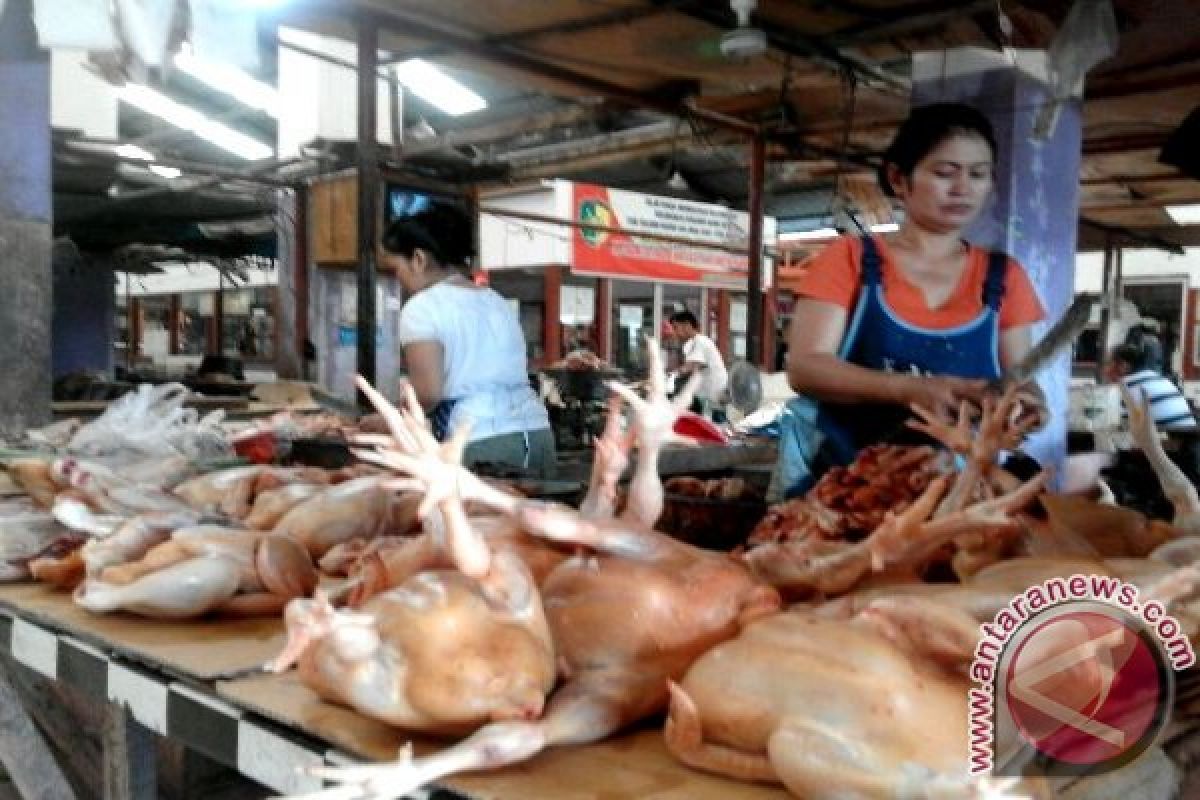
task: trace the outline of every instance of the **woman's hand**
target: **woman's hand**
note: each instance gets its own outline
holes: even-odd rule
[[[978,408],[988,382],[983,380],[941,376],[894,375],[897,382],[897,397],[899,404],[904,406],[915,405],[926,409],[938,415],[954,414],[964,399]]]
[[[1043,429],[1049,420],[1049,414],[1043,392],[1039,384],[1034,381],[1030,381],[1020,387],[1017,393],[1017,406],[1014,412],[1015,418],[1013,423],[1024,423],[1030,419],[1028,433]]]

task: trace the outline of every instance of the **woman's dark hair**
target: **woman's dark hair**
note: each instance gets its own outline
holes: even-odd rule
[[[988,144],[994,161],[997,155],[997,146],[992,124],[980,111],[968,105],[957,103],[938,103],[914,108],[907,119],[903,122],[885,153],[878,172],[879,182],[884,192],[891,197],[896,194],[887,175],[888,166],[893,165],[905,176],[911,176],[917,164],[944,141],[954,136],[966,134],[979,136]]]
[[[416,248],[426,251],[440,267],[452,267],[469,266],[474,252],[474,234],[470,217],[459,207],[443,203],[435,203],[428,208],[410,216],[401,217],[391,222],[385,230],[381,240],[383,248],[388,252],[411,258]]]
[[[672,323],[686,324],[690,325],[694,328],[699,328],[698,320],[692,312],[687,310],[672,313],[668,321]]]

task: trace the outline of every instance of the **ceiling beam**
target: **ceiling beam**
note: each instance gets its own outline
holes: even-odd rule
[[[654,110],[677,116],[691,116],[718,127],[734,131],[746,137],[757,135],[758,127],[748,122],[686,103],[682,104],[545,61],[509,45],[497,45],[469,36],[440,29],[419,18],[395,9],[372,7],[371,11],[363,11],[376,23],[405,36],[427,40],[463,54],[589,92],[630,107]]]
[[[1124,237],[1132,243],[1143,244],[1156,249],[1160,249],[1172,254],[1183,255],[1184,251],[1183,247],[1176,243],[1152,234],[1141,234],[1127,228],[1110,225],[1080,216],[1079,220],[1080,224],[1114,236]]]
[[[601,109],[595,106],[573,106],[566,108],[529,115],[522,115],[473,128],[454,130],[428,140],[415,141],[402,147],[401,154],[404,158],[420,156],[456,147],[486,143],[509,138],[522,134],[546,131],[591,120]]]
[[[1161,148],[1167,140],[1169,133],[1143,133],[1141,134],[1131,134],[1084,140],[1082,151],[1084,155],[1108,155]]]
[[[958,7],[948,8],[939,8],[922,13],[914,13],[901,18],[879,23],[867,23],[850,27],[824,38],[835,47],[855,46],[883,41],[892,38],[920,33],[939,27],[949,22],[996,8],[996,0],[974,0]]]
[[[1118,175],[1085,179],[1081,180],[1081,186],[1144,184],[1168,183],[1194,181],[1191,177],[1176,173],[1174,174],[1161,174],[1140,176],[1132,175]]]
[[[1168,205],[1181,205],[1200,204],[1200,195],[1191,197],[1171,198],[1134,198],[1122,203],[1113,203],[1081,206],[1081,212],[1113,212],[1142,210],[1157,208],[1161,209]]]
[[[1175,66],[1159,75],[1147,75],[1139,70],[1134,76],[1123,79],[1115,77],[1107,77],[1102,81],[1087,84],[1085,88],[1085,100],[1094,100],[1118,98],[1196,86],[1200,81],[1200,64],[1192,63]]]
[[[861,78],[886,84],[895,89],[907,92],[910,88],[907,82],[888,73],[866,60],[841,52],[823,37],[814,37],[774,24],[767,24],[760,16],[757,26],[764,31],[770,46],[782,52],[840,71],[844,71]],[[733,27],[734,19],[727,5],[713,3],[709,0],[680,5],[676,9],[677,13],[700,21],[720,30],[727,30]]]
[[[561,21],[547,25],[533,27],[482,38],[482,42],[495,46],[519,44],[552,35],[581,33],[618,25],[627,25],[642,19],[667,13],[682,0],[673,0],[658,6],[654,5],[634,6],[585,17]],[[436,58],[452,52],[444,47],[431,47],[420,50],[396,54],[380,62],[385,65],[413,58]]]

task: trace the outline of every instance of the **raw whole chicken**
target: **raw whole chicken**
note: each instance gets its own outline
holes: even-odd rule
[[[782,516],[769,514],[745,558],[758,574],[792,598],[842,593],[853,588],[873,574],[886,570],[906,572],[913,579],[933,562],[948,559],[959,577],[964,577],[1007,554],[1023,529],[1012,514],[1028,505],[1046,481],[1044,473],[1022,486],[994,465],[998,453],[1017,444],[1037,418],[1021,418],[1017,388],[1012,388],[1001,399],[985,398],[977,428],[965,403],[952,423],[918,407],[913,409],[919,418],[908,424],[940,441],[965,460],[962,469],[946,472],[948,461],[928,448],[868,449],[850,469],[826,477],[834,483],[818,484],[823,494],[785,505]],[[880,520],[864,540],[845,540],[846,525],[873,523]],[[874,475],[881,471],[892,474],[882,486]],[[784,523],[796,519],[801,527],[789,530]],[[827,505],[850,504],[846,511]],[[873,508],[883,514],[867,513]]]
[[[401,585],[417,574],[428,571],[454,568],[453,560],[435,532],[427,531],[412,537],[383,537],[369,541],[357,540],[337,546],[320,561],[321,569],[328,574],[345,574],[350,578],[342,588],[345,602],[352,607],[359,607],[379,593]],[[537,586],[570,554],[565,549],[523,532],[511,518],[488,515],[469,517],[470,525],[493,552],[509,552],[524,562]]]
[[[1042,488],[1046,477],[1039,476],[1010,493],[937,518],[928,519],[947,490],[949,478],[937,478],[915,503],[902,513],[889,516],[868,538],[856,543],[825,540],[817,536],[806,540],[764,544],[749,550],[743,557],[756,574],[788,596],[796,599],[844,593],[861,584],[874,574],[887,573],[881,580],[916,580],[920,569],[946,545],[961,537],[988,532],[1008,532],[1016,526],[1011,513],[1029,503]]]
[[[50,509],[58,492],[65,487],[56,481],[50,460],[31,458],[23,458],[9,461],[5,468],[14,482],[24,490],[39,508]]]
[[[244,519],[250,511],[258,494],[273,489],[293,483],[326,484],[331,483],[331,474],[323,469],[301,467],[297,468],[282,468],[257,465],[252,465],[221,470],[194,478],[176,486],[173,492],[196,510],[216,511],[236,520]]]
[[[675,437],[670,430],[681,408],[690,402],[690,388],[673,405],[666,399],[660,354],[651,342],[652,364],[649,398],[643,400],[620,388],[633,405],[639,454],[625,518],[588,519],[572,509],[517,499],[494,490],[460,467],[444,480],[464,494],[514,516],[524,531],[564,545],[586,548],[588,552],[564,561],[542,584],[542,598],[558,655],[562,684],[551,697],[541,720],[492,723],[444,752],[419,759],[403,758],[398,764],[312,771],[343,786],[308,796],[315,798],[398,798],[427,783],[454,772],[494,768],[524,760],[550,746],[593,742],[666,707],[668,678],[680,678],[694,660],[717,643],[735,635],[748,622],[779,610],[779,594],[755,578],[743,563],[725,554],[702,550],[650,530],[643,520],[655,520],[661,510],[662,488],[657,475],[657,454],[663,443]],[[384,449],[373,455],[379,464],[413,474],[429,474],[453,465],[420,463],[409,456]],[[411,395],[407,423],[419,420],[419,408]],[[421,423],[408,429],[407,437],[429,436]]]
[[[808,800],[952,796],[951,789],[967,787],[967,679],[937,663],[949,647],[958,658],[970,659],[978,624],[963,613],[934,606],[921,633],[923,641],[898,644],[878,632],[878,619],[887,611],[872,607],[848,619],[823,619],[799,610],[781,614],[756,622],[736,638],[712,648],[697,660],[680,684],[673,686],[665,739],[672,754],[691,767],[751,781],[784,784],[793,795]],[[907,723],[920,714],[920,736]],[[928,647],[930,652],[910,652],[904,645]]]
[[[324,484],[306,483],[295,483],[261,492],[257,495],[249,512],[243,520],[246,527],[255,530],[272,530],[286,514],[298,505],[307,501],[326,488]]]
[[[754,623],[736,638],[718,645],[699,658],[679,684],[672,686],[666,739],[669,751],[689,766],[747,780],[781,784],[804,800],[913,797],[1051,797],[1049,786],[1029,781],[1020,788],[973,780],[968,773],[968,673],[984,620],[988,621],[1019,592],[1046,577],[1107,572],[1101,563],[1023,559],[1025,564],[976,576],[965,586],[919,584],[855,593],[814,608],[799,607]],[[1145,600],[1154,599],[1168,607],[1194,592],[1200,581],[1200,570],[1163,565],[1135,578]],[[919,719],[920,735],[913,735],[912,720]],[[1085,681],[1096,676],[1084,673],[1076,679]]]
[[[103,568],[95,577],[89,577],[76,589],[75,602],[90,611],[102,613],[124,610],[145,616],[163,618],[189,618],[212,612],[239,615],[278,613],[290,599],[311,594],[319,577],[305,548],[287,535],[255,532],[216,526],[198,526],[176,530],[169,539],[148,549],[140,559]]]
[[[754,545],[820,536],[827,539],[857,539],[865,536],[882,524],[887,513],[904,511],[919,497],[936,477],[949,473],[953,465],[951,459],[929,446],[875,445],[865,449],[851,465],[830,469],[807,494],[772,507],[750,535],[747,544]]]
[[[290,535],[305,546],[314,559],[319,559],[337,544],[355,539],[369,539],[385,534],[399,535],[415,530],[418,524],[416,509],[419,500],[408,495],[398,495],[384,486],[391,477],[374,475],[358,478],[331,486],[292,507],[274,526],[274,532]]]
[[[352,579],[344,586],[346,603],[356,608],[381,591],[400,585],[419,572],[453,567],[453,562],[435,532],[426,531],[415,537],[383,537],[372,540],[355,539],[338,545],[321,558],[321,567],[327,574],[346,574]],[[613,516],[617,498],[617,484],[627,465],[632,436],[621,430],[621,403],[617,397],[610,402],[605,430],[595,443],[596,454],[588,490],[579,510],[584,517],[605,518]],[[525,533],[511,516],[500,515],[480,506],[470,510],[471,525],[493,551],[513,552],[526,564],[538,585],[569,555],[568,550],[550,541]]]
[[[526,565],[513,553],[492,550],[470,524],[455,486],[456,469],[439,467],[442,449],[427,431],[416,430],[385,405],[381,397],[364,387],[387,420],[410,458],[425,457],[436,468],[425,474],[423,524],[439,531],[453,568],[420,571],[398,586],[373,597],[356,612],[336,612],[324,597],[294,600],[285,611],[289,643],[272,667],[277,672],[298,661],[300,680],[324,698],[405,729],[443,734],[463,734],[491,721],[537,718],[555,681],[555,652],[537,588]],[[460,436],[446,446],[454,459],[460,458],[465,440]]]

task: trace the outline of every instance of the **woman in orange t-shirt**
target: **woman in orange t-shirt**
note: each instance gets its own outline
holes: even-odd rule
[[[841,237],[812,259],[800,285],[789,337],[787,370],[791,386],[800,394],[785,414],[779,479],[785,497],[807,490],[827,467],[850,461],[861,448],[902,431],[909,404],[956,409],[963,398],[978,402],[988,382],[1030,351],[1032,325],[1045,315],[1023,267],[1002,253],[990,253],[963,240],[962,232],[981,212],[993,188],[996,147],[991,125],[978,110],[959,104],[938,104],[916,108],[900,129],[884,157],[879,177],[885,191],[900,200],[906,213],[901,229],[891,237]]]

